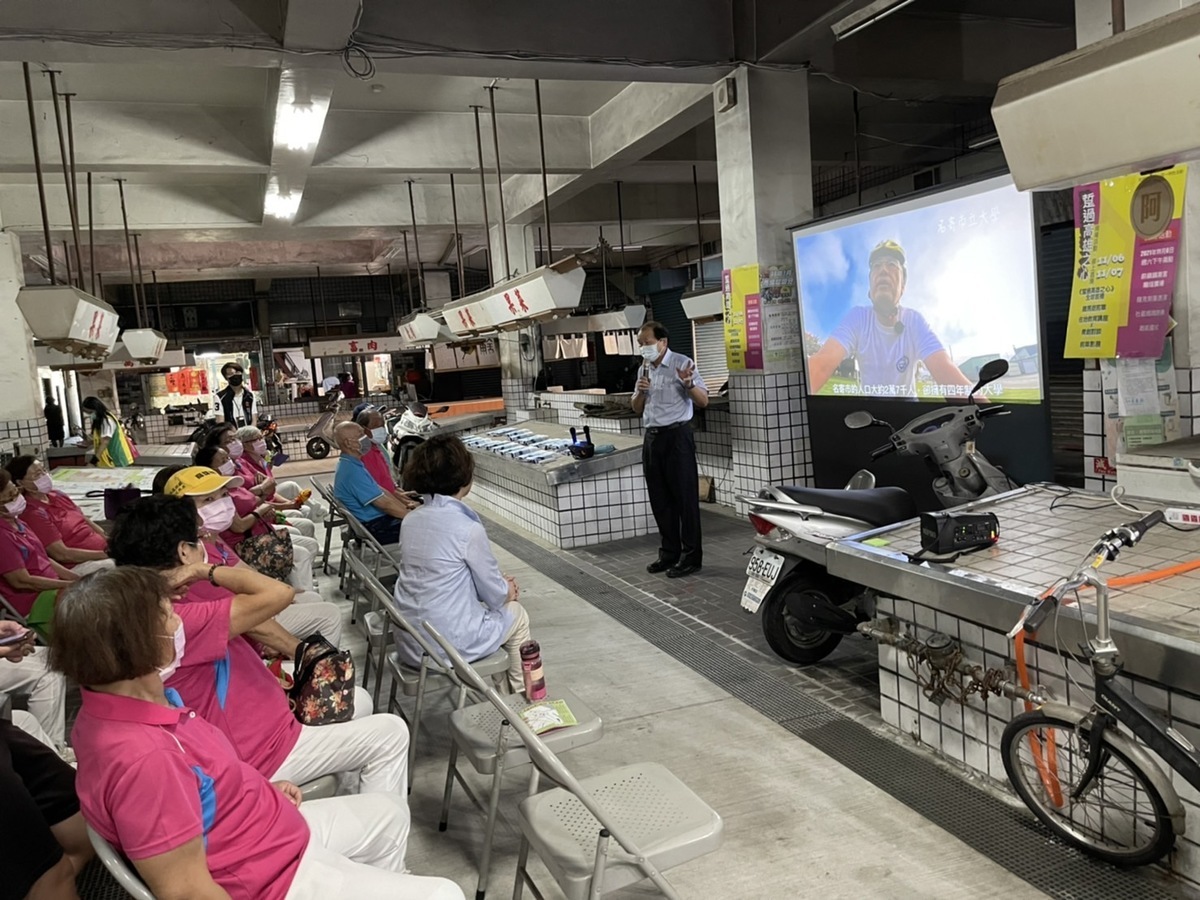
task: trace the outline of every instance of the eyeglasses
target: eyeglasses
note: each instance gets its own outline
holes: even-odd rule
[[[898,271],[902,269],[903,265],[896,259],[888,257],[884,257],[876,260],[870,263],[869,268],[872,270],[883,267]]]

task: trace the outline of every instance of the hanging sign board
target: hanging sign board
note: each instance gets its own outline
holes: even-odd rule
[[[748,265],[723,271],[723,292],[724,311],[723,318],[727,364],[729,372],[763,368],[763,346],[762,315],[758,265]]]
[[[399,335],[388,335],[384,336],[360,336],[332,339],[313,340],[309,346],[309,357],[314,358],[355,355],[369,355],[401,352],[404,348],[404,339]]]
[[[1160,358],[1171,325],[1170,310],[1178,269],[1186,171],[1185,165],[1147,176],[1135,175],[1075,187],[1075,265],[1064,357],[1069,358]]]

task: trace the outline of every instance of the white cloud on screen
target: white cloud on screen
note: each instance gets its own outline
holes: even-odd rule
[[[842,241],[837,232],[827,232],[815,236],[799,248],[799,259],[805,282],[814,286],[831,282],[839,282],[845,279],[849,272],[850,264],[843,247]]]

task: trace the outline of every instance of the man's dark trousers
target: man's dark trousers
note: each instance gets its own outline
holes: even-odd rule
[[[663,559],[698,565],[702,564],[701,530],[699,508],[698,471],[695,452],[695,438],[690,421],[660,428],[646,428],[643,449],[643,467],[652,509],[661,537],[660,555]]]

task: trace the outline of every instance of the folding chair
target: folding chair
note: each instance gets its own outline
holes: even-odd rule
[[[370,567],[371,573],[382,581],[381,573],[386,570],[398,574],[398,566],[395,560],[372,534],[351,513],[345,512],[346,522],[353,535],[353,543],[358,546],[362,561],[371,560]],[[351,623],[358,621],[358,594],[352,590],[352,576],[347,570],[346,544],[344,540],[340,575],[342,576],[343,591],[352,601]]]
[[[315,476],[311,476],[310,482],[315,490],[320,494],[327,504],[327,511],[325,521],[326,532],[325,537],[324,551],[322,559],[322,569],[326,575],[331,574],[329,565],[332,536],[335,529],[345,524],[344,519],[340,517],[340,507],[336,502],[330,489]]]
[[[569,900],[592,900],[647,878],[670,900],[679,900],[679,894],[661,872],[712,851],[721,844],[723,823],[719,815],[667,769],[655,763],[634,764],[579,781],[494,688],[485,683],[431,624],[423,623],[426,630],[448,656],[458,677],[474,690],[487,697],[522,740],[535,767],[560,787],[541,793],[531,793],[517,808],[522,838],[513,900],[520,900],[526,883],[539,899],[541,895],[525,868],[531,845]]]
[[[409,772],[413,771],[421,718],[429,676],[444,677],[459,688],[456,709],[465,705],[467,688],[441,659],[426,637],[416,630],[396,605],[393,595],[367,570],[361,560],[351,556],[349,565],[381,612],[378,616],[383,637],[377,648],[368,647],[368,655],[377,649],[392,675],[387,711],[400,714],[408,722],[410,731],[409,748]],[[422,650],[421,664],[415,668],[402,660],[394,646],[388,649],[391,630],[392,625],[415,638]],[[484,678],[506,674],[509,663],[507,653],[502,649],[472,664]],[[397,699],[398,689],[406,695],[415,697],[415,706],[411,721],[405,714]],[[382,667],[376,667],[376,699],[381,688]],[[368,613],[374,621],[377,614]]]
[[[389,590],[394,587],[394,577],[390,585],[383,582],[374,574],[356,550],[351,547],[343,545],[343,557],[349,566],[347,578],[348,589],[352,594],[352,606],[357,610],[360,596],[364,591],[367,595],[368,612],[362,618],[367,640],[367,646],[363,676],[363,685],[365,689],[373,669],[375,673],[374,689],[371,693],[374,707],[378,708],[388,642],[390,638],[387,615],[383,610],[381,597],[390,596]],[[373,585],[378,585],[379,591],[373,590]]]
[[[135,868],[122,854],[88,824],[86,828],[89,839],[100,861],[122,888],[137,900],[155,900],[155,896],[150,891],[140,877]],[[336,795],[337,779],[335,775],[327,775],[301,786],[304,801],[328,798]]]

